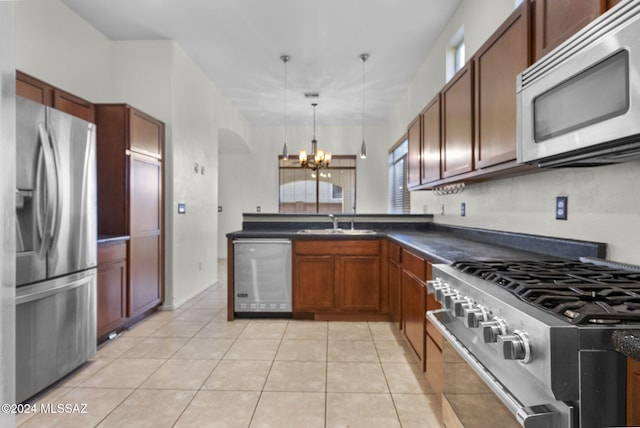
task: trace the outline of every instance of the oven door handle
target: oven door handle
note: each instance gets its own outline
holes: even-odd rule
[[[438,314],[449,310],[441,309],[426,312],[426,317],[438,330],[453,347],[463,358],[515,416],[519,423],[526,428],[553,428],[560,427],[560,412],[550,404],[546,404],[533,406],[523,406],[470,352],[449,330],[438,318]]]

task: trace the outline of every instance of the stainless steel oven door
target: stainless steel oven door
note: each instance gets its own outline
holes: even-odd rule
[[[637,119],[640,115],[640,30],[638,25],[640,18],[640,5],[629,2],[611,11],[522,73],[518,82],[518,161],[524,163],[536,162],[543,166],[559,163],[606,163],[640,155],[640,123]]]
[[[573,426],[572,410],[569,406],[559,409],[555,406],[561,403],[526,406],[506,388],[494,374],[486,368],[462,342],[445,325],[446,310],[427,311],[427,318],[444,336],[443,347],[443,377],[444,381],[443,396],[443,417],[447,416],[446,409],[451,409],[465,426],[476,424],[476,426],[522,426],[528,428],[556,428]],[[484,409],[481,415],[474,411],[479,405]],[[526,378],[520,378],[519,382],[526,382]]]

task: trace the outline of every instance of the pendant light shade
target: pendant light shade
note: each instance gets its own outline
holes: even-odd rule
[[[369,54],[364,53],[359,56],[362,62],[362,141],[360,153],[360,159],[366,159],[367,155],[366,151],[365,134],[365,63],[369,57]]]
[[[284,95],[283,132],[283,137],[284,141],[282,153],[282,157],[284,160],[288,160],[289,154],[287,143],[287,63],[291,58],[287,55],[283,55],[279,58],[284,62]]]

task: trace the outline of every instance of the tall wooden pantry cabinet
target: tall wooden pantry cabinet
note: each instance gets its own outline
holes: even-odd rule
[[[96,104],[98,175],[98,232],[100,236],[119,235],[129,235],[128,259],[129,263],[127,302],[127,319],[132,320],[159,306],[164,298],[163,258],[164,248],[163,217],[163,169],[164,123],[126,104]]]

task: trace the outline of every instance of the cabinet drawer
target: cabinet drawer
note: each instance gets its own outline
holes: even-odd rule
[[[126,259],[126,242],[122,241],[122,242],[111,243],[105,244],[100,244],[98,247],[98,264],[101,264],[114,262],[121,261]]]
[[[426,262],[425,260],[406,250],[403,250],[402,257],[402,263],[403,269],[410,272],[422,281],[426,281]]]
[[[320,240],[315,241],[305,240],[299,240],[294,242],[294,253],[301,255],[380,255],[380,240]]]

